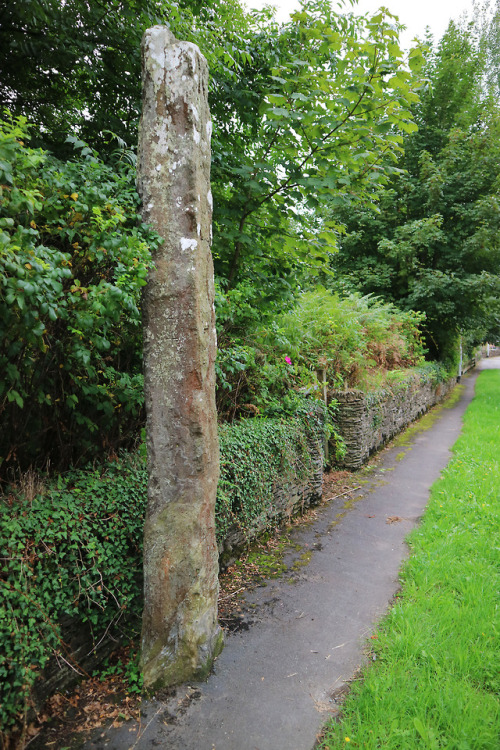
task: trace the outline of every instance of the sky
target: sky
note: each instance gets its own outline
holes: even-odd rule
[[[401,37],[403,47],[408,48],[411,44],[411,40],[416,36],[423,38],[426,26],[430,26],[436,41],[442,36],[451,18],[457,19],[461,13],[472,9],[473,0],[359,0],[357,7],[352,9],[362,15],[366,13],[374,13],[379,7],[384,6],[399,17],[400,21],[407,26],[407,30]],[[243,0],[248,8],[261,8],[265,5],[274,5],[278,7],[278,20],[288,20],[289,13],[299,8],[299,0]],[[346,1],[345,8],[350,11],[350,5]],[[334,8],[338,0],[332,0]]]

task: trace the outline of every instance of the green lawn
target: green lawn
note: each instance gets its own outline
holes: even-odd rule
[[[376,658],[365,671],[364,679],[356,682],[344,706],[342,722],[327,725],[321,748],[343,748],[384,749],[441,748],[464,750],[500,748],[500,652],[498,639],[499,595],[500,393],[500,371],[484,371],[478,378],[475,398],[466,412],[463,433],[454,446],[454,456],[440,479],[433,486],[428,507],[421,526],[409,536],[412,553],[402,572],[403,589],[396,602],[369,643]]]

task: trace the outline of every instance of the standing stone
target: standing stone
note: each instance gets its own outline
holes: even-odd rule
[[[166,27],[156,26],[146,31],[143,40],[143,109],[139,138],[138,183],[144,221],[152,225],[163,239],[156,252],[144,296],[144,355],[148,464],[148,505],[144,535],[145,601],[142,642],[142,662],[145,688],[150,692],[188,679],[205,677],[222,646],[222,634],[217,622],[218,560],[215,533],[215,502],[219,468],[214,367],[216,348],[213,266],[210,248],[212,200],[210,189],[211,122],[207,99],[208,66],[195,44],[177,41]]]

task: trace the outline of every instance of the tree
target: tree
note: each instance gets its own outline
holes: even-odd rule
[[[85,0],[21,0],[2,8],[0,38],[2,82],[0,103],[34,121],[33,145],[41,145],[66,159],[70,154],[65,136],[76,135],[105,156],[116,147],[116,138],[135,147],[140,106],[140,39],[145,28],[160,22],[168,24],[176,36],[198,44],[210,66],[210,104],[214,125],[212,177],[213,182],[216,274],[229,287],[246,280],[262,288],[255,296],[262,302],[289,297],[299,278],[313,277],[326,263],[335,242],[335,225],[316,218],[317,206],[327,200],[353,202],[363,195],[372,196],[394,166],[394,159],[401,145],[401,132],[413,128],[409,106],[415,100],[414,83],[398,46],[398,28],[390,15],[378,14],[368,21],[345,11],[334,12],[328,0],[306,0],[291,22],[280,26],[273,19],[271,11],[245,15],[239,0],[211,0],[210,4],[191,0]],[[422,59],[416,49],[410,55],[410,68],[417,68]],[[22,64],[27,55],[32,60],[29,67]]]
[[[486,60],[485,81],[488,93],[494,98],[498,100],[500,93],[500,0],[485,0],[482,2],[475,0],[473,5],[474,13],[474,27],[480,42],[481,48]]]
[[[415,77],[406,67],[398,43],[398,29],[390,15],[378,14],[369,20],[344,12],[334,12],[329,2],[320,0],[305,2],[289,23],[279,27],[268,11],[254,16],[250,49],[251,61],[243,66],[232,88],[221,87],[213,113],[216,124],[213,169],[216,273],[230,286],[249,280],[260,287],[261,295],[283,300],[303,278],[311,285],[336,245],[336,223],[319,219],[317,209],[324,202],[352,204],[363,198],[372,198],[396,168],[396,155],[401,151],[402,133],[415,129],[408,106],[418,100]],[[422,60],[419,49],[410,52],[410,68],[417,70]]]
[[[499,169],[500,165],[499,110],[483,88],[486,58],[481,52],[481,38],[468,27],[451,24],[436,50],[431,50],[426,67],[430,86],[414,109],[418,132],[407,136],[401,165],[407,173],[393,182],[382,199],[378,213],[366,209],[355,211],[345,218],[348,230],[335,265],[343,284],[382,296],[405,308],[425,312],[427,342],[433,356],[446,356],[459,333],[466,333],[476,340],[498,329],[498,312],[490,302],[500,289],[498,271],[500,258],[499,225]]]
[[[16,115],[24,115],[34,124],[33,143],[49,149],[61,158],[72,154],[65,144],[66,135],[76,135],[103,154],[109,152],[113,133],[135,149],[140,111],[141,93],[140,89],[141,73],[140,42],[145,29],[159,23],[169,25],[178,36],[202,44],[211,64],[220,59],[220,67],[224,68],[223,54],[232,65],[237,51],[233,39],[243,20],[243,12],[238,0],[212,0],[208,7],[196,0],[52,0],[18,0],[12,3],[3,3],[0,12],[0,109],[7,107]],[[225,36],[228,48],[223,50]]]

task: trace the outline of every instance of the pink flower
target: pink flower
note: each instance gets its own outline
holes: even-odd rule
[[[285,358],[286,363],[291,365],[292,363],[291,357],[287,356]]]

